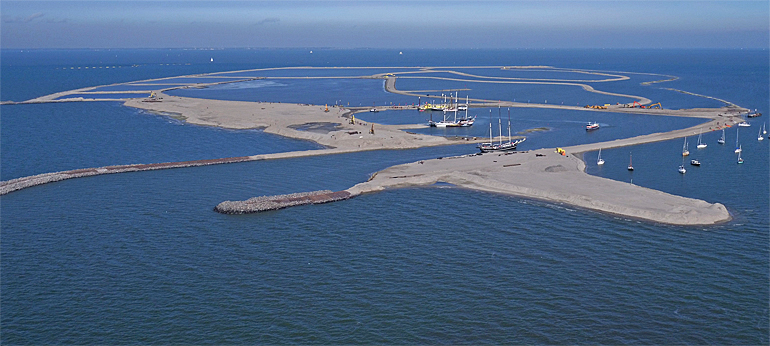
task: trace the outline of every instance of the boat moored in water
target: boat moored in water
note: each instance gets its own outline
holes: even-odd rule
[[[702,141],[702,132],[698,137],[698,142],[696,146],[698,149],[702,149],[707,147],[707,144],[703,142]]]
[[[685,136],[683,147],[682,156],[688,156],[690,153],[688,149],[688,146],[687,139]]]
[[[490,112],[490,142],[486,143],[482,143],[478,145],[479,150],[482,152],[509,151],[516,150],[517,145],[525,141],[526,137],[515,141],[512,140],[511,133],[510,108],[508,110],[508,115],[509,119],[508,126],[509,137],[507,142],[502,142],[502,130],[501,119],[499,120],[500,132],[500,140],[497,144],[493,142],[492,131],[492,124],[491,109]]]
[[[522,139],[500,143],[481,143],[478,147],[482,152],[509,151],[516,150],[516,146],[527,139],[523,138]]]
[[[598,153],[597,160],[597,165],[603,165],[605,162],[606,161],[601,158],[601,148],[600,148]]]

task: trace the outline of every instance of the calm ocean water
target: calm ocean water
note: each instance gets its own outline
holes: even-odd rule
[[[719,106],[717,102],[659,88],[674,88],[721,98],[766,113],[739,130],[745,164],[735,164],[735,128],[728,130],[725,146],[715,143],[720,133],[704,132],[707,149],[694,150],[695,137],[690,137],[692,156],[704,163],[680,176],[682,139],[603,151],[604,167],[595,166],[596,152],[585,154],[588,173],[689,197],[722,203],[734,214],[733,222],[711,227],[680,227],[648,223],[557,205],[441,185],[368,194],[347,201],[244,216],[224,216],[211,211],[218,202],[264,195],[350,187],[389,165],[475,151],[473,145],[361,153],[100,176],[65,181],[19,191],[0,197],[0,342],[4,344],[257,344],[456,344],[461,343],[768,344],[768,276],[770,140],[756,141],[758,127],[768,119],[768,52],[731,50],[569,50],[457,51],[317,50],[311,55],[305,50],[124,50],[2,51],[2,100],[21,100],[81,87],[197,73],[284,66],[389,66],[536,65],[677,75],[680,80],[652,86],[639,86],[639,80],[655,80],[655,76],[638,75],[634,82],[593,86],[648,97],[668,108]],[[0,126],[0,178],[4,180],[51,171],[116,164],[191,160],[317,148],[316,144],[268,135],[260,131],[235,131],[188,125],[175,120],[122,107],[118,102],[2,106]],[[531,134],[523,149],[594,142],[695,125],[696,119],[515,109],[511,111],[515,131],[544,126],[549,130]],[[339,96],[344,87],[326,85],[321,88],[281,81],[294,102],[331,103],[359,98],[371,102],[393,102],[379,84]],[[190,96],[217,97],[227,94],[255,97],[279,95],[276,85],[235,89],[203,89]],[[425,113],[385,112],[361,116],[382,123],[423,122]],[[536,98],[582,100],[581,92],[549,88],[527,90]],[[488,132],[489,110],[480,110],[471,136]],[[587,135],[581,126],[587,121],[599,121],[604,128]],[[636,171],[624,169],[632,153]]]

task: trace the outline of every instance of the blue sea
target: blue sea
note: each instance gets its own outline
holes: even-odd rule
[[[672,88],[723,99],[766,114],[749,120],[751,127],[727,129],[725,146],[715,143],[721,132],[703,132],[706,149],[694,149],[695,136],[689,138],[691,155],[703,163],[681,175],[675,170],[682,163],[680,139],[601,151],[606,165],[596,166],[596,152],[584,153],[587,173],[679,195],[725,204],[733,220],[717,226],[682,227],[643,222],[562,205],[468,190],[445,184],[367,194],[346,201],[237,216],[217,214],[212,208],[221,201],[324,189],[341,190],[366,180],[372,173],[395,164],[475,152],[473,145],[358,153],[96,176],[39,186],[0,196],[0,344],[769,344],[770,140],[757,141],[757,133],[770,112],[768,50],[401,50],[278,49],[158,50],[1,50],[0,99],[18,101],[84,87],[206,73],[282,67],[375,67],[367,75],[404,67],[535,65],[625,73],[633,78],[617,83],[587,82],[596,89],[647,97],[667,108],[720,107],[721,102],[665,89]],[[119,102],[0,105],[0,180],[49,172],[106,165],[194,160],[322,148],[315,143],[279,137],[255,130],[229,130],[200,126],[122,106]],[[641,115],[511,108],[512,132],[541,128],[520,145],[522,150],[596,142],[698,125],[703,120]],[[172,92],[189,97],[323,104],[377,105],[417,103],[414,98],[386,93],[381,80],[267,80]],[[511,86],[446,83],[419,79],[396,82],[405,91],[464,87],[469,97],[571,104],[628,102],[621,98],[588,93],[573,86]],[[508,109],[471,109],[478,122],[470,129],[421,129],[434,135],[488,135],[489,124],[507,123]],[[432,115],[415,111],[389,111],[360,115],[364,121],[395,124],[424,122]],[[733,151],[738,130],[745,163],[738,165]],[[591,120],[603,124],[600,130],[588,133],[582,127]],[[531,72],[534,78],[561,78],[556,72]],[[675,81],[645,85],[641,82],[668,79],[659,75],[679,76]],[[120,86],[101,91],[141,90]],[[624,169],[632,155],[635,172]],[[338,70],[340,76],[360,71]]]

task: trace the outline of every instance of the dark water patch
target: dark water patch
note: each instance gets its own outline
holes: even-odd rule
[[[310,122],[312,123],[307,123],[299,125],[290,125],[289,128],[295,129],[300,131],[304,131],[316,133],[326,134],[333,131],[339,130],[341,123],[321,122]]]

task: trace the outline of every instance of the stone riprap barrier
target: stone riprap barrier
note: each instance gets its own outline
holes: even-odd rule
[[[222,202],[214,208],[214,211],[225,214],[243,214],[260,212],[281,209],[294,206],[313,204],[320,204],[349,199],[354,195],[347,191],[341,191],[333,192],[330,190],[321,190],[317,191],[279,195],[254,197],[244,201],[226,201]]]
[[[4,195],[8,193],[26,188],[44,184],[68,179],[92,176],[104,174],[145,171],[163,169],[180,168],[201,166],[230,163],[253,161],[255,157],[246,156],[241,157],[236,157],[216,159],[175,162],[147,164],[139,164],[108,166],[97,168],[89,168],[41,174],[14,179],[0,182],[0,195]]]

